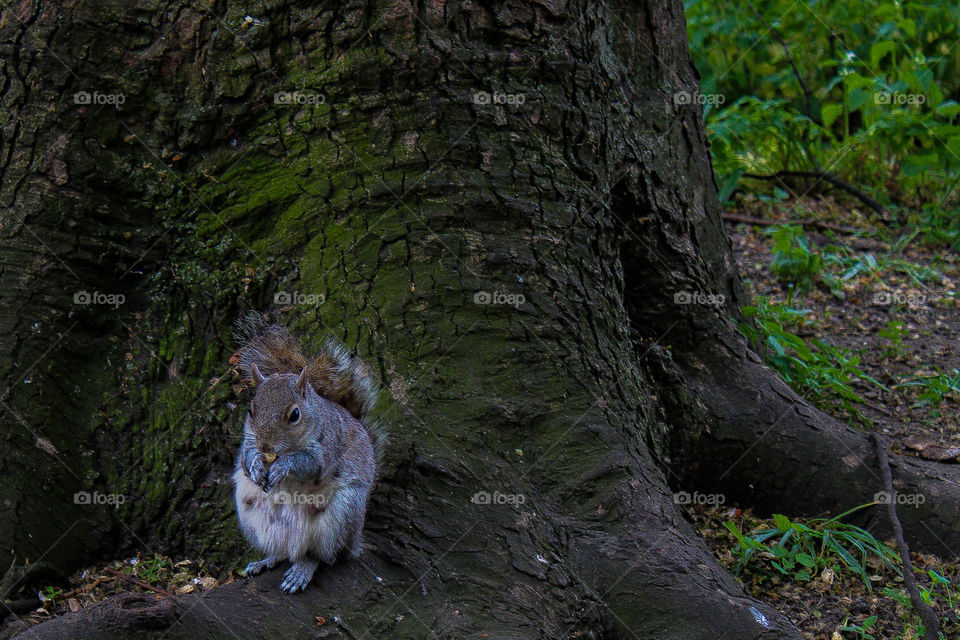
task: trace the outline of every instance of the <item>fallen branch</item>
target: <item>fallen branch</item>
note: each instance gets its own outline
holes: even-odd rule
[[[168,596],[173,596],[174,594],[159,588],[153,586],[141,580],[112,568],[106,566],[105,571],[126,581],[146,589]]]
[[[871,437],[879,460],[879,464],[888,498],[887,505],[887,510],[897,545],[903,564],[903,579],[913,605],[919,614],[924,626],[924,640],[937,640],[939,636],[939,619],[931,607],[924,602],[917,586],[907,544],[904,539],[902,527],[896,512],[896,502],[892,477],[886,446],[875,432]]]
[[[820,170],[812,171],[802,171],[782,170],[770,175],[752,174],[743,174],[743,177],[764,180],[777,180],[786,186],[782,179],[786,177],[814,178],[818,180],[824,180],[859,200],[880,215],[885,222],[890,222],[890,215],[882,205],[865,193],[829,172]]]

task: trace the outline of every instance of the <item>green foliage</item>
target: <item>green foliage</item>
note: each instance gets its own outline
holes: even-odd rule
[[[888,357],[899,356],[903,355],[905,351],[903,344],[904,328],[905,326],[903,322],[898,320],[891,320],[887,322],[886,328],[878,331],[878,335],[889,340],[892,347],[883,354]]]
[[[151,584],[156,584],[162,581],[168,571],[170,564],[169,559],[154,553],[154,557],[150,559],[140,559],[133,568],[133,575]]]
[[[812,519],[804,523],[793,521],[781,514],[773,514],[775,527],[760,530],[748,535],[741,533],[733,520],[725,523],[739,544],[732,552],[739,562],[735,570],[738,574],[752,563],[761,566],[768,565],[779,573],[801,581],[808,581],[826,567],[837,571],[846,569],[862,579],[869,590],[873,590],[866,570],[868,559],[873,556],[883,565],[900,574],[897,564],[900,560],[896,552],[859,527],[840,522],[843,517],[868,505],[862,505],[830,519]]]
[[[793,389],[822,407],[832,407],[838,404],[851,418],[863,423],[870,422],[854,405],[863,399],[853,390],[852,383],[856,378],[886,390],[886,387],[865,373],[859,366],[860,357],[851,355],[846,349],[834,347],[819,339],[813,337],[808,344],[804,339],[789,331],[786,327],[802,323],[809,310],[799,310],[786,305],[771,303],[762,295],[757,301],[757,306],[745,306],[742,314],[747,318],[753,318],[756,328],[741,323],[740,328],[746,337],[756,344],[769,366],[776,370]]]
[[[855,625],[849,626],[847,623],[849,619],[848,617],[844,622],[844,626],[840,627],[840,631],[851,631],[857,633],[857,637],[866,640],[873,640],[876,638],[872,634],[868,633],[869,628],[875,625],[878,620],[877,615],[871,615],[865,619],[862,625]]]
[[[952,373],[944,373],[936,367],[937,374],[933,376],[923,376],[917,375],[896,386],[903,388],[915,388],[920,391],[915,406],[924,406],[939,407],[947,394],[960,394],[960,370],[954,368]]]
[[[689,41],[701,79],[701,93],[710,98],[705,115],[718,181],[726,197],[745,173],[769,175],[781,170],[828,170],[865,189],[892,208],[891,194],[911,207],[910,221],[932,240],[951,243],[960,239],[960,203],[955,188],[960,180],[960,104],[946,97],[960,95],[960,48],[954,46],[960,35],[960,4],[944,0],[910,4],[895,0],[832,3],[815,0],[758,0],[721,5],[703,0],[687,0],[686,9]]]
[[[775,278],[788,286],[792,297],[795,292],[809,292],[817,282],[821,282],[828,287],[833,295],[840,299],[845,297],[842,285],[856,278],[878,279],[883,272],[892,271],[904,273],[922,287],[929,282],[939,282],[943,275],[936,269],[913,263],[893,255],[893,251],[876,256],[872,253],[857,253],[844,245],[827,245],[821,250],[809,241],[802,228],[793,224],[770,228],[767,232],[773,239],[771,270]]]
[[[948,579],[931,569],[926,572],[932,582],[929,588],[921,584],[917,585],[922,599],[927,604],[933,606],[939,601],[949,610],[948,614],[940,614],[941,622],[960,622],[960,612],[958,608],[960,604],[960,586],[954,584]],[[881,590],[882,594],[892,599],[904,608],[911,612],[910,618],[905,618],[905,625],[912,627],[913,637],[922,637],[924,628],[910,598],[902,588],[885,587]],[[947,637],[941,632],[939,637],[944,638]]]
[[[47,586],[41,590],[38,594],[39,599],[45,602],[50,602],[51,606],[56,606],[63,593],[62,589],[52,586]]]
[[[920,588],[922,599],[929,605],[933,603],[933,600],[938,598],[944,601],[950,610],[955,609],[960,599],[960,589],[949,580],[932,570],[928,570],[928,575],[931,579],[931,587],[928,589],[922,586]]]
[[[812,249],[801,227],[785,225],[778,228],[774,228],[767,232],[773,237],[774,244],[771,270],[777,280],[783,282],[800,291],[809,291],[813,288],[816,279],[821,273],[823,266],[822,259],[818,252]]]

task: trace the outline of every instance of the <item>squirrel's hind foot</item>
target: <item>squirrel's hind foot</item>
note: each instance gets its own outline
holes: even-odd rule
[[[294,593],[300,590],[305,590],[310,582],[319,562],[307,559],[295,562],[284,574],[284,579],[280,586],[281,591],[289,593]]]
[[[275,555],[272,555],[262,560],[249,563],[245,569],[244,573],[245,577],[250,577],[258,574],[262,572],[266,569],[272,569],[276,567],[283,558]]]

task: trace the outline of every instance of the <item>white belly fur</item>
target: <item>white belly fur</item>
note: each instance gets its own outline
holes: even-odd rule
[[[257,547],[268,554],[288,558],[293,561],[304,558],[308,552],[313,551],[315,555],[323,549],[326,529],[331,525],[330,503],[338,488],[330,482],[319,485],[305,485],[292,479],[283,480],[267,494],[238,469],[233,475],[236,505],[241,528],[248,539]],[[302,503],[299,496],[319,495],[319,499],[311,504]],[[286,503],[277,501],[277,496],[284,492],[293,498]]]

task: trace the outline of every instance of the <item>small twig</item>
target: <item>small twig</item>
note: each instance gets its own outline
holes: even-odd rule
[[[783,221],[770,220],[734,213],[724,213],[720,216],[725,220],[761,226],[777,226],[785,224],[790,224],[826,230],[853,235],[868,232],[868,230],[853,228],[812,219],[796,221],[795,220]],[[859,249],[881,249],[885,250],[889,248],[889,244],[870,238],[859,237],[849,243]]]
[[[136,585],[149,590],[168,596],[172,596],[175,594],[153,586],[141,580],[112,568],[106,566],[105,571]]]
[[[764,226],[775,226],[785,224],[791,224],[828,230],[846,234],[854,234],[867,232],[869,230],[854,228],[811,219],[797,221],[793,220],[787,221],[779,221],[771,220],[733,213],[723,213],[721,218],[734,222],[739,222]]]
[[[743,177],[764,180],[777,180],[782,182],[782,178],[787,177],[813,178],[827,181],[835,187],[851,195],[876,212],[886,222],[890,222],[890,215],[881,204],[860,190],[827,171],[818,170],[809,171],[780,170],[771,175],[751,174],[744,174]]]
[[[100,584],[109,581],[113,579],[101,576],[96,578],[93,582],[82,585],[74,589],[60,595],[59,597],[64,599],[83,593],[89,593]]]
[[[909,549],[903,535],[902,527],[896,512],[896,502],[892,477],[886,446],[881,440],[877,433],[871,435],[879,461],[880,468],[888,497],[887,510],[903,565],[903,579],[913,605],[918,612],[925,629],[924,640],[938,640],[939,634],[939,619],[931,607],[924,602],[917,586],[909,553]]]

